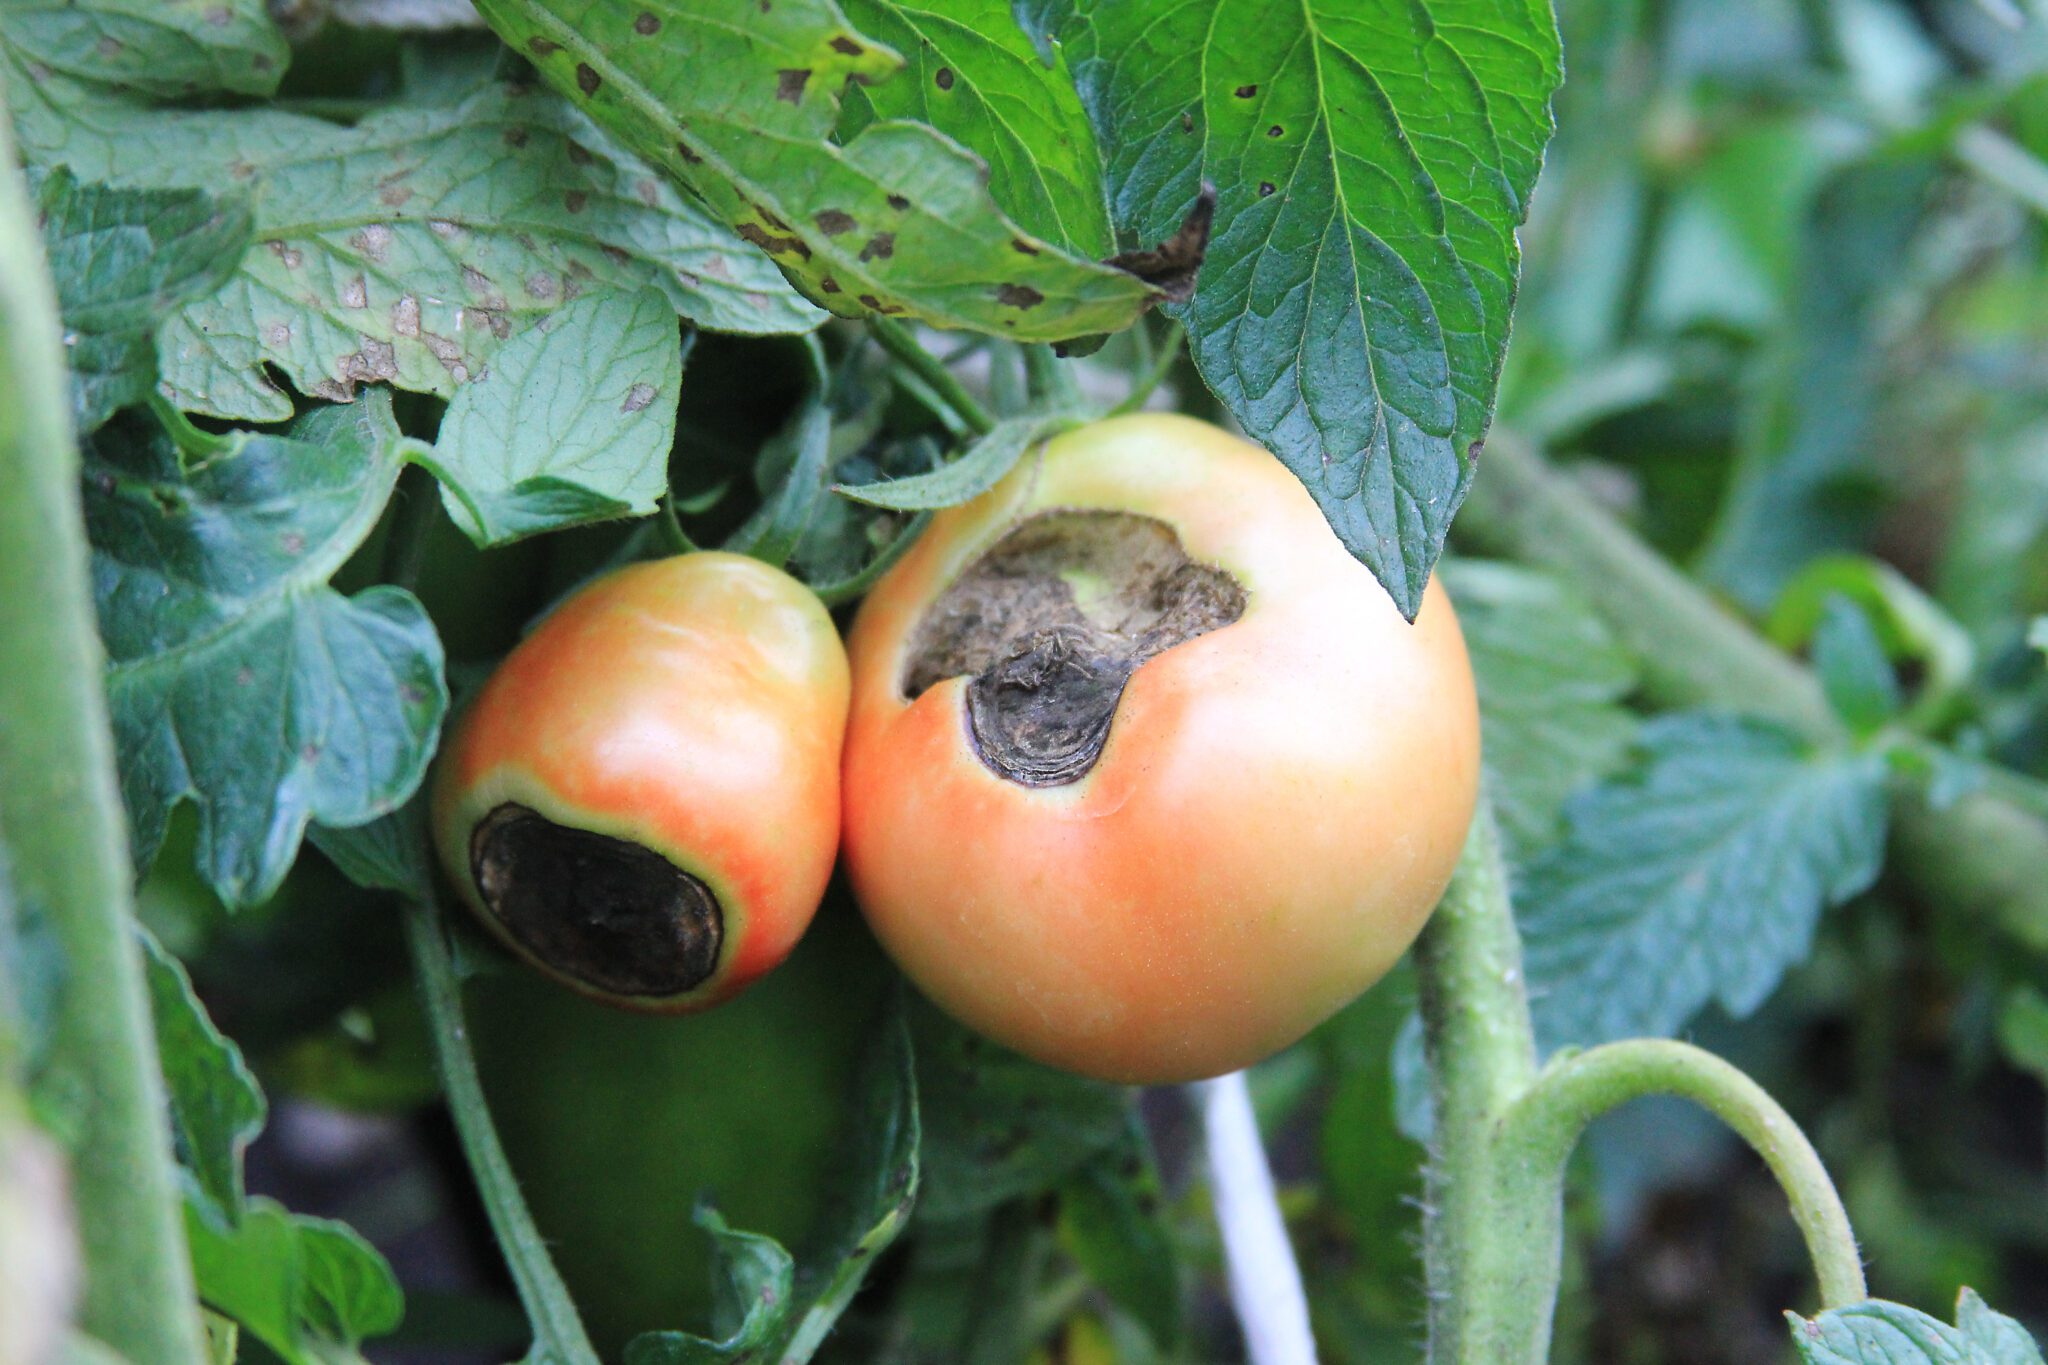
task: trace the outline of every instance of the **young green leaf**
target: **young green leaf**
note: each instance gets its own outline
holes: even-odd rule
[[[430,899],[432,877],[424,821],[423,801],[415,800],[393,812],[365,824],[344,828],[315,824],[309,827],[308,838],[348,879],[365,888],[390,891],[416,901]]]
[[[982,157],[989,165],[989,189],[998,204],[1028,232],[1082,257],[1101,258],[1114,251],[1094,134],[1058,49],[1044,61],[1016,22],[1006,0],[847,0],[845,10],[852,23],[905,56],[905,69],[877,85],[849,85],[838,131],[844,141],[876,118],[925,122]]]
[[[251,216],[247,200],[237,194],[217,198],[196,190],[128,190],[82,184],[61,166],[42,179],[37,204],[51,273],[57,288],[65,328],[75,422],[82,432],[94,431],[117,410],[146,401],[156,381],[154,333],[162,316],[221,287],[250,240]]]
[[[361,1360],[355,1349],[361,1340],[393,1330],[403,1315],[403,1299],[397,1282],[381,1256],[353,1230],[334,1221],[291,1214],[267,1198],[251,1199],[241,1223],[231,1227],[215,1224],[197,1203],[187,1203],[186,1230],[202,1301],[231,1318],[289,1365],[348,1365]]]
[[[193,1177],[186,1197],[204,1201],[205,1216],[217,1226],[234,1227],[241,1222],[246,1208],[242,1175],[242,1152],[262,1129],[266,1114],[265,1100],[238,1047],[215,1027],[195,993],[184,967],[145,930],[138,929],[144,949],[153,1018],[180,1162]]]
[[[1159,295],[1133,274],[1070,254],[1008,219],[991,196],[984,167],[957,143],[929,126],[893,118],[869,124],[841,146],[830,140],[840,118],[843,86],[912,79],[899,55],[854,28],[831,0],[782,0],[763,10],[755,0],[644,0],[483,0],[478,9],[506,41],[531,58],[548,81],[689,187],[740,236],[764,249],[812,300],[847,317],[878,313],[1032,341],[1051,341],[1129,326]],[[941,92],[959,85],[951,67],[928,73]]]
[[[1403,6],[1349,6],[1316,0],[1280,7],[1241,0],[1175,0],[1138,6],[1071,0],[1053,18],[1104,150],[1114,222],[1127,241],[1152,242],[1174,231],[1207,180],[1218,189],[1213,232],[1195,296],[1184,312],[1193,355],[1204,378],[1241,424],[1304,480],[1343,541],[1412,616],[1466,486],[1490,417],[1520,267],[1515,228],[1523,221],[1552,124],[1549,102],[1562,77],[1556,23],[1545,0],[1430,0]]]
[[[1839,593],[1828,597],[1811,644],[1812,661],[1830,705],[1854,734],[1866,737],[1882,727],[1898,713],[1901,699],[1897,678],[1868,613]]]
[[[926,473],[856,485],[835,485],[833,491],[859,503],[899,511],[933,510],[962,504],[995,486],[1035,444],[1076,421],[1071,416],[1035,414],[1001,420],[987,434],[976,439],[956,460]]]
[[[2017,1321],[1991,1310],[1974,1291],[1964,1288],[1959,1296],[1956,1327],[1950,1327],[1919,1311],[1900,1304],[1874,1300],[1823,1313],[1811,1320],[1787,1313],[1795,1346],[1806,1365],[2042,1365],[2042,1351]]]
[[[317,410],[283,436],[237,434],[227,452],[186,477],[166,441],[101,442],[86,466],[85,500],[102,634],[110,657],[108,695],[138,862],[154,857],[172,805],[187,798],[198,804],[201,872],[230,905],[259,903],[282,881],[308,820],[343,826],[365,822],[403,803],[420,782],[448,701],[440,645],[422,608],[410,594],[384,586],[345,599],[325,582],[371,531],[398,474],[400,441],[386,395],[372,394],[358,405]]]
[[[1549,1047],[1675,1033],[1711,999],[1739,1017],[1761,1005],[1787,969],[1806,956],[1819,913],[1866,888],[1879,872],[1887,819],[1886,772],[1880,755],[1810,752],[1794,735],[1761,721],[1695,712],[1664,717],[1643,726],[1639,767],[1578,796],[1567,807],[1565,840],[1528,869],[1517,896],[1538,1035]]]
[[[120,87],[160,98],[178,99],[206,93],[264,96],[274,93],[290,58],[290,49],[264,0],[70,0],[66,3],[14,3],[0,7],[0,45],[25,73],[47,80],[52,74]]]
[[[526,329],[500,348],[489,367],[455,391],[430,454],[415,457],[437,472],[451,518],[481,547],[583,522],[649,514],[666,488],[683,362],[675,311],[660,293],[646,287],[636,292],[608,289],[586,295]]]
[[[1444,562],[1441,571],[1455,601],[1472,664],[1482,712],[1489,789],[1510,855],[1523,859],[1554,841],[1564,803],[1575,791],[1619,769],[1639,726],[1635,717],[1620,704],[1637,686],[1636,664],[1589,605],[1553,577],[1504,564],[1462,559]]]

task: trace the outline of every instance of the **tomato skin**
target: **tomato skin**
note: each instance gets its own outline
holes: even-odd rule
[[[1410,944],[1447,885],[1476,803],[1479,763],[1477,703],[1452,604],[1434,581],[1412,627],[1366,568],[1348,555],[1301,484],[1264,450],[1190,418],[1140,414],[1061,435],[982,498],[944,513],[865,602],[849,639],[854,685],[845,759],[843,856],[857,897],[883,946],[935,1002],[986,1035],[1049,1064],[1122,1083],[1171,1083],[1237,1070],[1287,1045],[1380,978]],[[964,714],[967,678],[949,678],[908,701],[899,687],[915,626],[950,583],[1023,518],[1048,509],[1122,509],[1168,522],[1192,560],[1226,570],[1248,594],[1242,618],[1159,653],[1131,674],[1095,766],[1070,785],[1030,788],[1001,778],[977,757]]]
[[[627,567],[602,578],[565,601],[510,653],[462,714],[442,754],[433,797],[435,837],[444,866],[473,910],[514,952],[577,991],[610,1004],[659,1012],[698,1010],[728,998],[783,960],[811,921],[833,866],[839,817],[839,766],[848,698],[848,669],[836,630],[818,598],[785,573],[743,556],[706,551]],[[506,804],[527,808],[557,825],[631,842],[660,855],[715,895],[723,925],[714,971],[686,992],[657,995],[620,994],[542,961],[489,910],[472,874],[471,837],[481,821]]]

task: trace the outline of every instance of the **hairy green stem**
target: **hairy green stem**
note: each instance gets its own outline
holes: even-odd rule
[[[490,1116],[464,1022],[458,981],[436,906],[413,901],[406,908],[406,928],[415,975],[428,1020],[443,1091],[468,1164],[535,1337],[533,1357],[564,1365],[597,1365],[598,1360],[568,1290],[559,1277],[521,1193]]]
[[[1694,1101],[1726,1122],[1761,1156],[1787,1196],[1819,1278],[1823,1308],[1837,1308],[1863,1301],[1868,1295],[1858,1252],[1843,1203],[1816,1152],[1789,1114],[1751,1078],[1727,1062],[1691,1044],[1661,1039],[1632,1039],[1554,1059],[1507,1115],[1501,1134],[1503,1146],[1517,1152],[1517,1166],[1532,1180],[1548,1179],[1560,1188],[1568,1156],[1588,1122],[1627,1101],[1652,1093],[1677,1095]]]
[[[1821,744],[1847,741],[1812,672],[1784,654],[1593,501],[1583,489],[1511,433],[1496,430],[1486,446],[1482,469],[1456,523],[1459,544],[1555,570],[1585,596],[1640,659],[1645,689],[1661,705],[1715,707],[1770,717]],[[2048,948],[2048,881],[2037,874],[2048,862],[2048,823],[2015,796],[2010,783],[1993,782],[1987,790],[1937,809],[1918,783],[1905,785],[1893,813],[1898,866],[1929,901],[1992,914],[2009,934]]]
[[[1030,400],[1038,410],[1079,410],[1082,405],[1082,396],[1072,371],[1049,344],[1030,344],[1022,347],[1027,390]]]
[[[157,1365],[196,1365],[205,1355],[173,1164],[168,1113],[133,917],[130,860],[103,687],[104,656],[95,625],[57,305],[7,120],[0,113],[0,489],[0,633],[9,658],[0,690],[0,833],[8,843],[17,898],[46,918],[66,966],[46,1072],[39,1082],[76,1121],[68,1140],[73,1195],[87,1270],[80,1326],[129,1360]]]
[[[1494,1365],[1536,1365],[1547,1351],[1561,1266],[1562,1214],[1558,1191],[1503,1201],[1504,1189],[1530,1195],[1506,1176],[1499,1127],[1536,1074],[1536,1052],[1507,880],[1491,808],[1483,800],[1449,889],[1417,943],[1416,958],[1436,1131],[1428,1176],[1423,1242],[1428,1284],[1429,1360],[1447,1365],[1484,1361]]]
[[[867,320],[871,335],[895,359],[918,377],[976,434],[986,434],[994,427],[994,419],[943,363],[924,349],[906,327],[893,319],[877,316]]]

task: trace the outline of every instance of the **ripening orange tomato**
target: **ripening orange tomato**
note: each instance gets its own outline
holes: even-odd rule
[[[811,921],[833,866],[840,809],[839,765],[848,701],[848,666],[836,629],[819,599],[787,574],[744,556],[707,551],[630,566],[599,579],[564,602],[509,654],[460,717],[441,759],[433,797],[435,836],[443,864],[473,910],[519,956],[588,997],[625,1007],[667,1013],[703,1008],[727,998],[784,960]]]
[[[1413,625],[1335,536],[1303,486],[1265,450],[1191,418],[1143,414],[1105,421],[1055,438],[982,498],[944,513],[865,601],[849,639],[854,691],[845,753],[843,852],[856,895],[883,946],[936,1003],[988,1036],[1051,1065],[1115,1081],[1164,1083],[1224,1074],[1282,1049],[1380,978],[1412,941],[1447,885],[1476,805],[1479,725],[1472,676],[1451,603],[1434,582]]]

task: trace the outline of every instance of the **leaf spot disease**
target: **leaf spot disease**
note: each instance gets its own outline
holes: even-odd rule
[[[546,271],[537,271],[526,277],[524,287],[529,296],[537,300],[546,301],[551,300],[558,294],[558,286],[554,277]]]
[[[1278,138],[1284,135],[1284,128],[1280,124],[1270,125],[1267,131],[1268,138]]]
[[[1236,88],[1234,92],[1236,97],[1246,99],[1254,97],[1258,92],[1258,86],[1254,84],[1245,84]]]
[[[537,57],[545,58],[560,50],[558,44],[544,37],[536,35],[528,39],[527,46],[530,52]]]
[[[272,240],[265,244],[268,248],[283,264],[288,271],[298,269],[302,263],[302,253],[281,240]]]
[[[819,230],[829,236],[837,236],[853,230],[858,224],[851,215],[837,209],[826,209],[815,214],[813,220]]]
[[[835,294],[841,292],[841,286],[834,277],[826,276],[820,280],[821,290],[827,294]]]
[[[586,63],[578,62],[576,69],[576,79],[579,90],[586,96],[594,95],[602,83],[599,74]]]
[[[396,335],[403,337],[414,337],[420,333],[420,308],[417,298],[411,294],[402,295],[393,306],[391,314],[393,330]]]
[[[847,56],[860,56],[865,50],[860,43],[845,35],[838,35],[831,39],[830,46],[836,51]]]
[[[800,103],[811,73],[809,68],[787,68],[778,70],[775,96],[777,100],[793,104]]]
[[[367,292],[365,277],[359,274],[344,282],[339,295],[340,303],[344,308],[359,309],[367,307]]]
[[[390,228],[382,224],[369,224],[348,238],[348,245],[360,254],[380,263],[387,261],[394,236]]]
[[[910,207],[910,201],[902,195],[892,193],[887,196],[886,201],[891,208],[900,212],[906,210]]]
[[[657,32],[661,26],[659,18],[650,12],[642,11],[636,18],[633,25],[635,32],[643,36],[651,35]]]
[[[1040,248],[1027,240],[1022,238],[1013,238],[1011,244],[1012,248],[1021,254],[1035,256],[1040,254]]]
[[[693,165],[701,164],[703,158],[698,154],[685,142],[679,140],[676,144],[676,151],[685,163]]]
[[[936,85],[941,91],[951,90],[955,83],[955,75],[950,67],[940,67],[935,74],[934,79]]]
[[[1267,197],[1275,193],[1276,187],[1272,182],[1266,181],[1262,181],[1258,188],[1258,193],[1260,197]]]
[[[773,235],[760,225],[753,223],[745,223],[738,226],[736,230],[741,237],[772,255],[794,253],[805,259],[809,259],[811,252],[809,246],[798,237]]]
[[[621,412],[626,413],[638,412],[650,406],[657,393],[655,386],[644,382],[638,382],[631,386],[621,406]]]
[[[588,197],[586,192],[579,190],[572,190],[565,193],[563,202],[566,209],[571,214],[581,213],[586,205]]]
[[[1036,306],[1044,300],[1045,295],[1031,286],[1013,283],[1006,283],[999,287],[995,294],[1000,304],[1021,309],[1028,309]]]
[[[895,235],[889,231],[877,234],[864,244],[859,254],[859,260],[864,263],[877,259],[887,259],[893,255]]]

